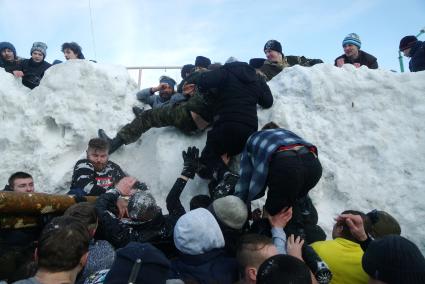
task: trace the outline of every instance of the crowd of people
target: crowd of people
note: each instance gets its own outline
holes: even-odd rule
[[[317,147],[311,142],[273,122],[268,123],[258,130],[257,105],[268,110],[273,104],[273,97],[267,82],[286,68],[297,64],[308,67],[323,62],[319,59],[309,59],[302,56],[285,56],[279,41],[269,40],[264,47],[265,58],[253,58],[247,63],[231,58],[224,64],[212,64],[208,57],[197,56],[193,65],[189,63],[182,68],[180,85],[171,77],[161,76],[158,85],[138,91],[135,97],[152,108],[133,107],[135,120],[121,128],[112,139],[100,128],[99,135],[88,142],[86,158],[77,161],[74,167],[69,194],[74,196],[77,203],[66,210],[63,216],[43,216],[36,227],[16,229],[0,228],[0,281],[19,284],[76,283],[96,284],[105,283],[332,283],[425,283],[425,258],[416,245],[402,236],[399,222],[389,212],[374,210],[367,213],[349,209],[339,213],[332,230],[332,240],[326,240],[326,233],[318,224],[318,213],[309,195],[321,178],[322,170]],[[167,215],[158,205],[148,186],[149,181],[140,181],[128,175],[120,166],[109,159],[122,145],[136,142],[149,128],[173,126],[188,135],[208,129],[205,147],[201,150],[193,146],[182,151],[182,169],[166,198]],[[377,58],[359,49],[362,44],[357,34],[350,33],[343,41],[344,54],[335,60],[335,65],[352,64],[357,67],[365,65],[372,69],[378,68]],[[411,71],[425,70],[424,44],[411,36],[401,39],[400,48],[406,56],[411,56]],[[0,46],[3,68],[17,76],[32,76],[17,57],[13,45],[2,42]],[[35,192],[33,177],[26,172],[17,172],[11,175],[4,190],[20,194]],[[186,184],[197,175],[208,182],[209,195],[194,195],[186,207],[180,198]],[[32,46],[30,64],[44,62],[47,46],[38,42]],[[66,59],[84,59],[80,47],[73,42],[62,46]],[[266,196],[263,208],[252,208],[250,202]],[[86,202],[86,196],[97,196],[95,203]]]

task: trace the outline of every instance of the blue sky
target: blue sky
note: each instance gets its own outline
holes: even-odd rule
[[[127,66],[166,65],[181,65],[194,62],[196,55],[206,55],[216,62],[224,62],[230,55],[246,61],[253,57],[264,57],[263,46],[268,39],[275,39],[281,41],[285,55],[303,55],[309,58],[320,58],[327,63],[332,63],[335,58],[342,54],[341,41],[348,33],[355,32],[360,35],[363,50],[377,57],[380,68],[400,71],[397,56],[399,40],[405,35],[416,34],[425,26],[425,0],[395,1],[391,0],[323,1],[314,1],[302,0],[294,1],[278,0],[274,1],[230,0],[183,0],[179,1],[159,0],[116,0],[86,0],[82,1],[44,0],[35,1],[23,0],[0,0],[0,41],[9,41],[14,44],[20,56],[27,58],[33,41],[45,41],[49,47],[47,51],[47,60],[51,62],[55,59],[64,59],[59,47],[63,42],[76,41],[83,47],[83,52],[88,59],[94,59],[100,62],[118,64]],[[94,37],[92,36],[89,3],[91,7]],[[420,38],[425,41],[425,34]]]

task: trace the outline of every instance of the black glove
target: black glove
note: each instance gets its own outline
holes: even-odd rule
[[[181,175],[182,175],[188,178],[193,179],[197,170],[199,166],[199,149],[194,146],[192,147],[188,147],[187,151],[182,151],[182,155],[184,162],[183,171],[182,169]]]

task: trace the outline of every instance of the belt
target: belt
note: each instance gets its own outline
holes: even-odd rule
[[[276,156],[287,157],[293,157],[307,154],[312,153],[309,148],[308,148],[305,146],[297,146],[289,149],[279,150],[275,153]]]

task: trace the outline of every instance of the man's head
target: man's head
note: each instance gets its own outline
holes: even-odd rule
[[[70,207],[65,211],[63,216],[68,216],[73,217],[77,219],[85,225],[88,230],[91,237],[93,237],[96,231],[98,223],[97,215],[94,204],[93,203],[85,202],[82,202],[75,204]]]
[[[16,60],[16,50],[14,46],[11,43],[7,42],[0,42],[0,55],[3,61],[8,62],[10,62]]]
[[[418,41],[415,35],[410,35],[402,38],[399,45],[399,50],[407,57],[411,57],[410,53],[411,49],[415,44]]]
[[[355,237],[352,235],[348,226],[345,221],[346,220],[342,220],[336,222],[333,227],[332,236],[334,239],[338,237],[350,240],[354,242],[357,242]],[[343,214],[348,214],[359,215],[362,217],[363,221],[363,225],[366,233],[370,233],[370,224],[368,219],[365,214],[359,211],[351,210],[347,210],[340,213]]]
[[[401,235],[401,228],[397,220],[393,216],[388,213],[384,211],[380,211],[375,209],[365,215],[369,221],[370,226],[371,230],[370,232],[371,236],[375,239],[384,237],[384,236],[392,234],[397,235]]]
[[[289,284],[293,283],[302,284],[311,284],[312,282],[310,271],[306,264],[302,261],[292,256],[288,255],[275,255],[266,260],[260,267],[258,271],[257,284]]]
[[[236,256],[240,269],[241,276],[245,283],[256,283],[258,270],[261,264],[268,258],[278,254],[277,250],[273,243],[271,239],[265,236],[256,234],[249,234],[241,237],[238,244]]]
[[[190,210],[193,210],[199,208],[207,208],[211,205],[212,201],[212,199],[207,195],[195,195],[190,201]]]
[[[165,99],[170,99],[171,97],[174,93],[174,88],[176,84],[175,80],[167,76],[161,76],[159,80],[161,88],[159,91],[159,96]]]
[[[206,70],[211,63],[211,60],[209,58],[202,56],[197,56],[195,60],[195,71],[202,70]]]
[[[359,50],[361,47],[361,41],[359,37],[356,33],[349,33],[344,39],[342,43],[345,55],[348,57],[354,57],[354,58],[358,56]]]
[[[370,243],[362,258],[362,265],[363,269],[370,277],[369,283],[405,283],[414,284],[425,283],[425,258],[416,245],[412,242],[400,236],[394,235],[389,235],[377,240],[375,240]]]
[[[86,263],[90,238],[87,228],[78,219],[67,216],[62,216],[52,219],[44,228],[40,236],[36,253],[36,259],[38,264],[39,270],[43,270],[51,273],[68,271],[76,269],[80,271]]]
[[[277,40],[270,40],[268,41],[267,41],[264,47],[264,52],[268,60],[272,62],[282,62],[283,58],[282,46],[281,45]]]
[[[187,64],[183,66],[181,70],[181,75],[182,79],[186,79],[193,71],[195,67],[193,64]]]
[[[30,52],[32,60],[37,63],[41,62],[45,59],[46,55],[47,46],[45,43],[41,42],[34,42]]]
[[[235,230],[239,230],[243,227],[247,220],[248,214],[247,206],[240,198],[233,195],[229,195],[224,197],[219,198],[213,201],[209,208],[210,212],[215,216],[218,222],[222,228],[226,227],[227,228]]]
[[[149,221],[153,219],[161,213],[160,209],[157,205],[155,200],[151,193],[144,191],[138,191],[132,195],[129,200],[128,205],[128,214],[131,219],[144,222]]]
[[[34,183],[33,179],[31,175],[25,172],[16,172],[10,176],[8,182],[9,188],[11,191],[20,192],[34,192]]]
[[[100,138],[94,138],[89,141],[87,151],[87,159],[93,164],[95,171],[102,171],[106,166],[108,162],[109,156],[108,151],[109,153],[109,144],[107,141]]]
[[[74,42],[69,42],[71,43],[65,43],[62,45],[62,49],[61,49],[65,56],[66,60],[75,59],[85,59],[83,53],[82,54],[82,49],[78,44]]]

